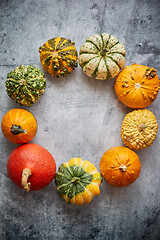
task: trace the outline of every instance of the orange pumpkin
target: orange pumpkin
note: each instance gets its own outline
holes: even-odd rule
[[[26,110],[22,109],[12,109],[5,114],[1,122],[1,125],[2,131],[5,137],[11,142],[19,144],[30,142],[35,136],[37,131],[37,123],[35,118],[33,115],[33,114]]]
[[[31,143],[28,143],[21,145],[14,149],[9,156],[7,164],[7,174],[11,181],[18,186],[18,187],[27,191],[33,191],[41,189],[45,187],[52,182],[56,172],[56,165],[55,160],[49,151],[37,144]]]
[[[114,147],[105,152],[101,159],[100,164],[100,171],[104,179],[110,184],[117,187],[122,187],[127,186],[133,183],[138,177],[140,173],[141,168],[141,164],[138,156],[135,152],[128,148],[120,146],[116,147]]]
[[[116,94],[118,98],[122,103],[131,108],[144,108],[150,105],[156,98],[160,88],[160,81],[157,74],[155,69],[151,67],[151,68],[147,66],[135,64],[130,65],[132,66],[128,66],[123,69],[119,74],[116,79],[114,87],[115,89]]]

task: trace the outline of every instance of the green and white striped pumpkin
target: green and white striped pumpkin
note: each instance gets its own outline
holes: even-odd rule
[[[118,74],[123,67],[125,63],[125,55],[126,53],[124,45],[121,43],[119,41],[115,36],[110,35],[107,33],[103,33],[100,35],[96,34],[91,36],[87,38],[85,43],[83,43],[80,49],[79,54],[79,64],[82,68],[84,73],[89,77],[93,77],[100,80],[111,79],[118,75]]]

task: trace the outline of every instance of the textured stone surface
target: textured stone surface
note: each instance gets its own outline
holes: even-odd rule
[[[158,227],[160,222],[160,180],[159,176],[160,168],[159,144],[160,140],[159,133],[153,145],[146,149],[137,152],[143,165],[139,179],[129,187],[123,188],[110,187],[104,180],[101,186],[101,194],[95,198],[89,205],[77,206],[67,205],[57,194],[54,182],[47,187],[37,192],[24,192],[13,185],[7,177],[6,165],[9,154],[16,146],[8,142],[0,132],[0,151],[1,155],[0,164],[0,240],[46,240],[59,239],[80,240],[84,239],[107,240],[137,240],[141,239],[154,240],[160,239],[160,231]],[[156,0],[126,0],[122,1],[114,0],[92,0],[88,1],[82,0],[78,1],[68,0],[23,0],[5,0],[0,2],[1,11],[0,16],[0,54],[1,58],[0,67],[0,86],[1,90],[0,99],[0,120],[9,109],[21,107],[8,97],[4,87],[7,73],[17,66],[31,64],[42,69],[39,59],[38,48],[51,37],[60,36],[73,40],[78,50],[87,37],[96,33],[107,32],[118,37],[120,42],[124,43],[127,52],[126,59],[126,66],[135,63],[153,66],[160,74],[160,50],[159,46],[160,32],[160,2]],[[115,79],[103,81],[95,80],[84,75],[80,67],[64,79],[54,79],[46,73],[47,86],[45,94],[31,108],[23,107],[30,110],[36,117],[39,126],[37,134],[33,142],[41,145],[49,150],[55,158],[57,166],[73,157],[79,157],[92,161],[99,170],[99,160],[107,149],[114,146],[123,145],[120,135],[121,123],[125,115],[131,110],[118,101],[113,88]],[[149,108],[156,116],[160,125],[160,95],[157,99]]]

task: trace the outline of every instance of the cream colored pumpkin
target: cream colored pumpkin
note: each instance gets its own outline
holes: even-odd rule
[[[100,35],[96,34],[91,36],[87,38],[85,43],[83,43],[80,49],[79,56],[79,65],[82,67],[83,71],[87,76],[96,78],[97,79],[102,80],[109,79],[113,78],[118,75],[119,72],[123,67],[125,63],[125,55],[126,53],[124,45],[121,43],[119,41],[115,36],[112,36],[107,33],[103,33]]]
[[[123,141],[125,145],[132,149],[138,150],[139,149],[145,148],[151,145],[154,141],[156,137],[158,129],[158,126],[155,115],[150,111],[146,109],[138,109],[140,110],[135,110],[127,114],[124,119],[122,123],[121,130],[121,136]]]

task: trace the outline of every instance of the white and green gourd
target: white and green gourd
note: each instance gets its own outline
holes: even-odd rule
[[[126,51],[124,45],[120,43],[117,37],[110,35],[107,33],[103,33],[99,35],[97,34],[93,35],[87,38],[85,43],[83,43],[80,49],[79,54],[79,64],[82,68],[84,73],[89,77],[93,77],[100,80],[111,79],[118,75],[118,74],[125,64],[125,59]]]

